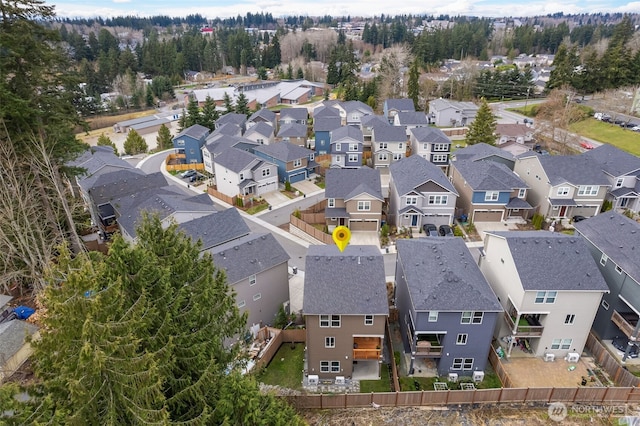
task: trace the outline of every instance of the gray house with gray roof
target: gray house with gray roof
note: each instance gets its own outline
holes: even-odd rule
[[[295,183],[307,179],[312,174],[316,173],[319,166],[314,159],[316,154],[312,150],[287,142],[282,142],[272,145],[255,147],[254,153],[259,157],[276,164],[280,182],[286,182]]]
[[[407,153],[408,139],[404,127],[383,125],[373,126],[371,133],[372,160],[374,168],[388,168],[389,165],[406,157]]]
[[[416,155],[426,159],[432,163],[442,168],[445,173],[448,173],[449,158],[451,147],[451,141],[447,135],[441,130],[437,128],[424,126],[422,127],[416,127],[409,130],[409,137],[412,153],[412,155]]]
[[[415,112],[415,107],[414,103],[412,99],[404,98],[398,99],[385,99],[383,106],[383,114],[387,119],[389,124],[392,124],[396,115],[401,112]]]
[[[329,232],[338,226],[345,226],[354,231],[379,231],[381,224],[384,198],[381,191],[381,179],[379,170],[363,167],[359,169],[328,169],[325,174],[325,196],[327,203],[325,210],[325,217]]]
[[[248,235],[251,231],[240,215],[237,209],[231,208],[225,210],[213,213],[194,219],[184,222],[180,225],[180,229],[194,241],[200,241],[202,245],[201,250],[206,250]]]
[[[289,142],[303,147],[307,147],[307,135],[308,129],[306,124],[290,123],[281,124],[275,138],[276,142]]]
[[[278,189],[278,179],[277,166],[274,164],[249,152],[232,147],[224,150],[212,159],[216,185],[216,189],[220,192],[230,197],[251,195],[249,196],[258,196]]]
[[[389,309],[383,259],[379,249],[373,246],[348,246],[342,253],[333,245],[311,245],[308,250],[305,262],[305,278],[303,302],[303,311],[306,327],[306,361],[305,380],[313,376],[322,379],[350,378],[357,379],[380,379],[380,365],[383,359],[384,336]]]
[[[450,374],[469,375],[476,371],[484,371],[487,365],[489,352],[495,327],[502,314],[502,308],[496,296],[478,267],[463,240],[458,238],[425,237],[427,238],[398,240],[397,245],[398,254],[395,274],[396,288],[396,302],[404,346],[404,352],[410,356],[410,373],[424,365],[424,359],[435,360],[439,376]]]
[[[510,153],[494,146],[484,143],[477,143],[457,150],[451,156],[451,161],[462,161],[466,160],[471,161],[478,161],[483,160],[492,161],[504,164],[506,166],[513,171],[516,159],[511,153]]]
[[[494,336],[503,346],[508,358],[515,351],[520,351],[518,355],[542,357],[549,360],[567,357],[574,359],[581,356],[589,333],[603,296],[609,289],[585,241],[580,237],[546,231],[526,231],[492,232],[485,233],[484,249],[479,261],[480,269],[496,294],[504,310],[504,315],[499,322]]]

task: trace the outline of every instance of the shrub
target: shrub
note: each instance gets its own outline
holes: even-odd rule
[[[295,217],[299,219],[301,219],[301,211],[299,209],[295,209],[292,214]]]
[[[285,190],[289,192],[291,192],[291,188],[292,189],[290,181],[285,181]]]
[[[611,210],[612,208],[612,201],[608,200],[605,200],[602,205],[601,212],[605,212]]]
[[[241,208],[244,207],[243,199],[239,197],[238,198],[237,196],[236,201],[237,206]]]
[[[381,226],[380,233],[381,237],[388,237],[389,235],[389,225],[385,223],[385,224]]]
[[[531,220],[533,225],[534,229],[538,230],[542,229],[542,228],[544,221],[544,216],[541,215],[536,213],[537,214],[534,214]]]

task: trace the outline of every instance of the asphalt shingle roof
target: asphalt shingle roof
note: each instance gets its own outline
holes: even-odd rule
[[[260,119],[265,120],[271,123],[275,123],[276,119],[276,113],[268,109],[264,108],[262,108],[250,116],[249,121],[263,122],[265,122],[258,119]]]
[[[235,124],[241,127],[243,126],[247,119],[247,116],[243,114],[233,113],[228,113],[221,116],[216,122],[216,127],[220,127],[224,124],[230,123]]]
[[[269,145],[262,145],[255,148],[254,151],[261,152],[280,161],[286,162],[309,157],[314,151],[308,149],[288,142],[280,142]]]
[[[97,205],[107,202],[117,197],[127,196],[142,191],[156,189],[167,186],[167,181],[163,174],[159,172],[148,174],[140,173],[136,171],[127,169],[104,174],[100,175],[88,190],[93,202]]]
[[[288,261],[290,257],[271,233],[260,233],[258,234],[250,234],[240,238],[218,246],[210,250],[215,267],[225,271],[227,276],[227,281],[230,285],[236,283],[252,275],[263,272]]]
[[[481,272],[464,242],[462,238],[421,238],[397,240],[398,262],[396,267],[401,267],[406,280],[412,302],[415,309],[423,311],[433,310],[444,311],[502,311],[501,306],[489,284]]]
[[[393,127],[389,123],[384,117],[377,115],[366,115],[361,118],[361,125],[364,127],[375,127],[384,126]]]
[[[565,234],[546,231],[501,231],[495,232],[489,231],[488,234],[496,235],[506,240],[522,284],[525,291],[608,291],[608,287],[587,247],[586,243],[582,238]],[[490,244],[487,250],[491,250]]]
[[[415,107],[412,99],[405,98],[399,99],[387,99],[385,102],[388,110],[395,110],[400,111],[415,112]]]
[[[280,128],[277,133],[278,137],[307,137],[307,127],[305,124],[293,123],[289,123],[287,124],[282,124]]]
[[[255,133],[266,137],[270,137],[274,132],[274,127],[269,124],[265,122],[258,122],[252,126],[245,132],[245,136],[251,135],[251,134]]]
[[[417,127],[409,130],[414,136],[417,142],[424,143],[451,143],[451,140],[440,129],[432,127]]]
[[[363,167],[355,169],[345,169],[335,168],[326,170],[325,179],[325,198],[345,199],[346,200],[363,193],[366,193],[375,198],[382,200],[383,198],[381,190],[381,179],[379,170],[374,169],[367,167]]]
[[[640,158],[619,149],[609,144],[602,144],[602,145],[594,149],[586,151],[582,155],[595,161],[601,165],[601,169],[607,173],[615,177],[630,174],[635,174],[640,168]]]
[[[302,120],[307,120],[308,116],[308,110],[305,108],[284,108],[280,110],[280,116],[279,120],[283,120],[285,118],[289,118],[297,121]]]
[[[340,114],[339,110],[332,106],[328,105],[325,105],[315,108],[313,112],[314,121],[319,118],[336,117],[340,118]]]
[[[456,189],[443,172],[441,168],[437,166],[425,159],[417,155],[413,155],[394,162],[389,167],[389,171],[394,183],[398,195],[402,196],[414,190],[418,187],[427,182],[431,181],[454,194],[458,195]]]
[[[406,130],[404,126],[395,126],[381,125],[373,128],[372,133],[372,139],[376,142],[406,142],[407,140]]]
[[[424,112],[398,112],[396,116],[400,125],[413,125],[415,124],[428,125],[428,120]]]
[[[353,126],[341,126],[331,132],[331,144],[339,142],[344,139],[350,138],[362,143],[364,139],[362,131],[358,128]]]
[[[179,224],[181,229],[195,241],[202,240],[202,251],[236,239],[249,234],[250,230],[238,212],[236,208],[231,208],[217,212]]]
[[[343,252],[333,245],[313,245],[308,248],[305,264],[305,277],[303,303],[303,314],[308,315],[332,314],[341,315],[389,315],[383,256],[375,246],[347,246]]]
[[[234,172],[238,173],[247,168],[253,161],[263,161],[262,159],[251,153],[235,148],[228,148],[215,156],[214,162]]]
[[[341,119],[339,116],[335,116],[327,117],[323,116],[321,117],[315,117],[313,125],[314,127],[314,131],[328,131],[330,132],[340,127],[341,125]]]
[[[511,153],[491,145],[484,143],[477,143],[455,151],[455,161],[463,160],[476,161],[485,159],[494,156],[500,157],[510,161],[515,162],[515,158]]]
[[[596,162],[588,157],[581,155],[570,155],[566,156],[554,155],[538,155],[537,157],[550,181],[552,186],[558,185],[564,183],[570,183],[574,185],[609,185],[609,182],[602,171],[602,167]]]
[[[459,160],[452,164],[458,171],[472,189],[478,191],[509,191],[519,188],[529,188],[529,186],[510,169],[503,164],[488,160],[474,161],[461,161]]]
[[[125,169],[131,169],[134,167],[116,155],[115,154],[112,147],[104,146],[96,146],[88,149],[81,154],[74,160],[67,163],[68,166],[73,167],[77,167],[86,169],[85,176],[90,176],[106,166],[110,166]]]
[[[16,354],[23,346],[27,335],[33,335],[38,329],[38,327],[30,323],[19,320],[11,320],[11,321],[0,323],[0,357],[2,360],[2,367],[4,367],[4,363]]]
[[[184,130],[176,135],[173,139],[177,139],[183,136],[189,136],[197,140],[199,140],[205,136],[211,130],[199,124],[195,124]]]
[[[612,211],[608,211],[574,224],[575,229],[581,235],[609,257],[613,262],[621,268],[633,279],[640,284],[640,223],[636,222],[621,214]]]

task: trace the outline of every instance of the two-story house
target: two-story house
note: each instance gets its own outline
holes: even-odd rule
[[[400,112],[415,112],[415,108],[414,103],[412,99],[404,98],[398,99],[385,99],[383,106],[383,116],[387,119],[389,124],[393,124],[395,116]]]
[[[493,222],[502,221],[512,218],[528,219],[532,213],[532,208],[526,199],[529,186],[504,164],[488,160],[471,161],[467,160],[458,160],[451,163],[450,178],[459,195],[457,205],[460,214],[465,214],[473,222]]]
[[[479,261],[480,268],[504,308],[504,315],[496,329],[495,338],[505,347],[508,358],[515,349],[548,360],[565,357],[571,353],[571,359],[579,357],[583,350],[602,297],[609,290],[585,242],[579,237],[546,231],[521,231],[491,232],[485,234],[484,249]]]
[[[376,115],[366,115],[361,118],[361,123],[360,128],[363,134],[364,150],[365,152],[372,151],[372,135],[374,127],[383,126],[390,126],[382,116]]]
[[[327,203],[325,210],[326,223],[331,232],[337,226],[346,226],[353,231],[376,231],[380,229],[382,217],[382,209],[384,200],[381,190],[381,180],[379,170],[363,167],[356,169],[343,169],[333,168],[326,170],[325,179],[325,196]]]
[[[261,108],[261,109],[253,113],[247,120],[245,124],[246,129],[249,130],[253,126],[259,123],[264,123],[269,125],[273,128],[275,128],[277,123],[276,118],[276,113],[270,110],[265,108]]]
[[[328,106],[322,106],[315,109],[313,113],[313,128],[315,140],[315,146],[314,148],[317,155],[324,155],[330,153],[330,136],[332,131],[340,127],[341,127],[341,120],[339,111],[335,108]]]
[[[363,151],[363,138],[362,131],[358,128],[354,126],[343,126],[331,132],[330,150],[331,158],[331,167],[350,168],[357,168],[362,167]]]
[[[205,145],[202,148],[202,156],[205,170],[215,176],[214,158],[226,150],[230,148],[246,151],[252,151],[255,147],[259,145],[257,142],[246,138],[226,135],[217,133],[215,132],[207,137]]]
[[[390,179],[389,184],[389,203],[387,215],[388,222],[399,227],[409,227],[416,231],[422,228],[423,224],[431,223],[437,226],[445,224],[452,225],[458,193],[452,184],[439,167],[419,156],[413,155],[392,164],[389,168]]]
[[[426,114],[423,112],[400,112],[395,115],[393,125],[396,126],[400,126],[406,128],[406,134],[407,138],[410,137],[410,131],[415,128],[428,127],[429,123]]]
[[[398,240],[395,277],[396,285],[396,302],[402,337],[410,351],[409,375],[423,359],[432,359],[436,362],[438,374],[445,377],[448,373],[470,375],[476,371],[484,371],[486,367],[494,329],[502,311],[502,307],[461,238],[426,238]]]
[[[247,116],[243,114],[235,113],[226,113],[216,120],[215,125],[216,130],[223,126],[227,124],[233,124],[239,126],[243,132],[245,129],[245,125],[247,120]]]
[[[289,142],[299,146],[306,147],[307,145],[307,134],[308,130],[306,124],[290,123],[286,123],[280,125],[279,129],[275,138],[276,142]]]
[[[412,153],[412,155],[417,155],[442,168],[446,175],[448,171],[449,161],[449,157],[451,149],[451,141],[440,129],[432,127],[417,127],[411,129],[409,133],[409,137]]]
[[[279,182],[285,182],[295,183],[307,179],[312,174],[316,173],[319,166],[314,160],[315,156],[314,151],[286,142],[282,142],[271,145],[259,146],[254,149],[254,153],[259,157],[263,158],[277,166]]]
[[[479,108],[478,106],[470,102],[458,102],[440,98],[429,102],[429,122],[439,127],[456,127],[467,126],[474,120]]]
[[[581,155],[561,156],[542,155],[532,152],[518,156],[514,167],[514,172],[529,185],[527,200],[540,214],[548,218],[558,219],[569,218],[575,215],[580,215],[588,217],[597,215],[600,211],[610,185],[599,164],[587,157]]]
[[[235,148],[228,148],[213,158],[213,165],[217,190],[230,197],[250,195],[258,196],[278,189],[278,175],[276,165],[259,157],[254,154]]]
[[[261,145],[268,145],[272,144],[275,140],[274,127],[266,123],[262,122],[258,122],[253,125],[246,130],[243,136],[247,139],[251,140]]]
[[[372,150],[373,166],[376,168],[387,168],[392,163],[400,160],[406,157],[407,149],[407,136],[404,128],[397,126],[380,125],[375,127],[371,130],[372,140]]]
[[[472,161],[479,161],[483,160],[501,163],[508,167],[511,171],[514,169],[516,158],[510,153],[494,146],[484,143],[478,143],[456,150],[454,154],[451,154],[451,161],[465,160]]]
[[[612,208],[623,211],[627,209],[637,213],[640,211],[640,158],[623,151],[610,144],[603,144],[595,149],[589,150],[581,155],[589,158],[600,164],[601,168],[609,182],[610,188],[606,198],[612,202]]]
[[[350,126],[360,127],[362,117],[367,115],[371,115],[374,113],[371,107],[360,101],[354,101],[349,101],[341,102],[335,105],[341,112],[341,117],[343,117],[343,125]]]
[[[203,163],[202,154],[201,150],[205,143],[205,141],[211,130],[198,124],[195,124],[177,134],[173,139],[173,146],[178,154],[184,154],[186,163]]]
[[[284,108],[280,110],[278,120],[278,125],[281,126],[285,124],[295,124],[308,125],[308,112],[307,108]]]
[[[305,376],[323,379],[349,378],[358,379],[380,379],[380,365],[383,359],[383,348],[385,344],[385,329],[389,311],[383,257],[375,246],[347,246],[342,253],[335,246],[323,245],[310,245],[305,261],[305,276],[303,302],[303,311],[306,327],[306,364]]]
[[[610,292],[604,295],[597,312],[593,326],[593,331],[602,340],[611,340],[617,338],[626,338],[632,345],[640,343],[640,264],[636,250],[640,248],[640,223],[613,211],[608,211],[597,216],[574,224],[577,234],[585,240],[591,254],[594,259],[608,286]]]
[[[506,124],[497,123],[495,132],[497,136],[496,143],[498,147],[515,155],[519,155],[531,150],[534,144],[533,135],[533,128],[530,127],[524,124],[514,124],[510,123]]]

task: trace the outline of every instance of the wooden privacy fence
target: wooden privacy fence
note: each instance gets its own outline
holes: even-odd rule
[[[308,224],[302,220],[292,215],[290,217],[290,226],[293,226],[299,229],[309,235],[325,244],[334,244],[332,237],[328,234]]]
[[[282,330],[270,327],[265,327],[260,330],[259,338],[264,339],[268,338],[269,336],[273,336],[271,341],[259,360],[257,360],[254,368],[257,372],[261,367],[266,367],[281,346],[281,344],[287,342],[302,343],[306,342],[306,329],[300,329]]]
[[[608,375],[613,382],[620,386],[631,386],[635,387],[640,386],[640,378],[635,376],[623,367],[618,361],[598,340],[592,333],[590,333],[586,342],[586,346],[593,356],[596,361]]]
[[[577,387],[573,388],[511,388],[433,391],[421,391],[374,393],[365,394],[359,393],[305,395],[289,396],[285,398],[297,408],[316,409],[357,408],[369,407],[375,404],[386,407],[450,405],[459,404],[484,404],[507,403],[513,404],[528,403],[550,403],[555,402],[570,403],[611,404],[636,403],[640,402],[640,388],[626,387]]]
[[[503,365],[496,353],[495,349],[492,345],[489,352],[489,360],[491,365],[498,376],[503,386],[507,388],[513,388],[513,383],[510,378]]]

